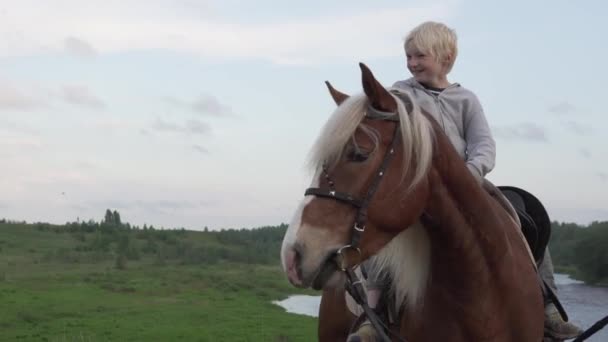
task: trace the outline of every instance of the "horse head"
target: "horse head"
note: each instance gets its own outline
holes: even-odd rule
[[[349,96],[337,90],[327,83],[331,95],[338,106],[323,129],[311,153],[311,166],[315,173],[312,183],[294,216],[283,240],[281,255],[284,270],[293,285],[318,289],[340,285],[341,278],[335,258],[339,253],[343,263],[356,264],[376,253],[390,242],[393,238],[416,222],[423,213],[429,193],[428,175],[432,158],[433,131],[429,122],[407,93],[391,92],[379,83],[365,64],[361,64],[363,95]]]

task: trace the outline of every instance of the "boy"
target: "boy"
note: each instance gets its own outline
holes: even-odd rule
[[[468,168],[481,184],[485,175],[493,169],[495,164],[495,144],[481,105],[475,94],[456,83],[450,83],[447,78],[457,57],[457,38],[455,32],[444,24],[433,22],[425,22],[412,30],[405,39],[404,46],[407,59],[407,67],[413,77],[409,79],[397,82],[392,86],[410,92],[421,108],[432,115],[442,128],[458,152],[464,159]],[[564,322],[552,303],[547,303],[545,310],[545,330],[551,334],[563,339],[577,337],[580,333],[580,329],[570,323]],[[373,259],[366,265],[369,273],[368,286],[368,301],[371,308],[376,308],[383,291],[387,289],[386,279],[382,275],[381,270],[375,267]],[[364,322],[356,333],[350,335],[348,341],[375,341],[376,332],[370,323]],[[543,269],[552,269],[551,261],[548,252],[540,268],[544,279],[547,274],[548,282],[552,284],[552,272],[543,272]]]

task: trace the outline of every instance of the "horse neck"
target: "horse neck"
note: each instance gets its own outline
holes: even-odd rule
[[[430,194],[422,221],[429,239],[430,251],[429,279],[420,306],[415,306],[408,313],[416,315],[417,321],[406,314],[401,318],[401,328],[411,340],[448,340],[459,341],[494,340],[499,341],[522,340],[511,337],[521,333],[525,335],[527,330],[509,329],[513,324],[511,317],[522,317],[521,322],[531,322],[529,326],[542,326],[542,301],[534,289],[536,277],[531,267],[526,271],[527,258],[523,241],[517,235],[515,227],[509,228],[514,223],[477,182],[469,172],[462,160],[443,133],[439,132],[436,137],[435,155],[429,176]],[[438,329],[433,325],[437,322],[451,322],[442,329]],[[522,290],[522,284],[528,284],[530,290]],[[513,280],[521,274],[520,280]],[[531,309],[536,305],[537,312]]]
[[[426,210],[427,218],[425,223],[429,236],[431,248],[431,269],[433,282],[457,284],[463,286],[467,283],[483,284],[490,281],[490,270],[505,260],[503,256],[509,251],[506,239],[499,238],[504,232],[501,222],[505,222],[497,211],[492,199],[482,188],[466,167],[461,158],[443,133],[438,133],[436,137],[436,151],[429,177],[431,186],[431,191]]]

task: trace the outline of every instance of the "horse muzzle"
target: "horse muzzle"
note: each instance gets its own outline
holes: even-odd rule
[[[296,287],[305,288],[311,287],[316,290],[321,290],[338,270],[335,258],[337,249],[332,250],[319,257],[307,261],[306,255],[301,246],[296,244],[292,247],[287,249],[284,255],[285,272],[290,283]]]

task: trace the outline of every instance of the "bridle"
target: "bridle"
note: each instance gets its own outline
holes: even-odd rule
[[[381,164],[375,173],[375,177],[366,192],[366,196],[361,199],[352,194],[336,191],[334,187],[335,183],[330,177],[326,166],[323,167],[323,174],[328,184],[328,188],[313,187],[306,189],[305,195],[313,195],[319,197],[332,199],[355,207],[357,211],[350,244],[345,245],[339,249],[338,254],[347,249],[351,249],[356,250],[360,255],[359,245],[361,237],[366,227],[368,208],[371,201],[378,188],[394,155],[400,129],[398,123],[394,129],[392,139],[388,149],[386,151],[383,160]],[[375,120],[391,121],[399,123],[399,116],[395,113],[379,111],[369,105],[365,118]],[[342,270],[347,267],[341,267]]]
[[[389,165],[394,156],[400,130],[398,113],[380,111],[369,105],[364,118],[374,120],[379,120],[396,122],[391,142],[384,155],[383,161],[376,171],[375,177],[361,200],[352,194],[336,191],[334,187],[335,183],[330,177],[326,166],[323,167],[323,174],[328,184],[328,188],[313,187],[306,189],[305,194],[335,200],[355,207],[357,211],[350,243],[339,248],[336,254],[336,260],[339,269],[347,275],[346,289],[357,303],[362,307],[370,322],[374,327],[383,341],[391,341],[384,329],[390,332],[375,312],[369,307],[364,289],[361,281],[356,274],[354,270],[361,260],[361,252],[359,246],[362,235],[366,227],[368,208],[374,195],[377,191]],[[358,254],[358,262],[349,265],[347,254]]]

